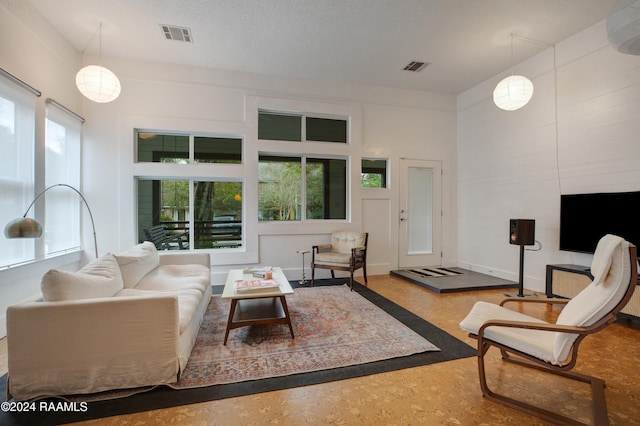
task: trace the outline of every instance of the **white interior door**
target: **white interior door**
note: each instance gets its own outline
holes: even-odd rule
[[[441,163],[436,161],[416,160],[401,159],[400,164],[400,196],[399,239],[399,264],[400,268],[427,266],[439,266],[441,261]]]

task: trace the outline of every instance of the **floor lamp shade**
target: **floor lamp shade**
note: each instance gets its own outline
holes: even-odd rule
[[[114,73],[107,68],[97,65],[90,65],[81,69],[76,76],[76,84],[79,90],[84,96],[93,101],[99,103],[106,103],[115,100],[119,95],[121,91],[120,81]]]
[[[40,223],[30,218],[22,217],[13,220],[6,225],[4,232],[6,238],[39,238],[42,234],[42,227]]]
[[[520,75],[512,75],[500,81],[494,90],[493,95],[494,102],[496,106],[504,110],[513,111],[521,108],[529,102],[533,95],[533,83],[527,78]]]

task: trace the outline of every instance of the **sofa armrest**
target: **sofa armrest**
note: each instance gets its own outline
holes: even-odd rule
[[[43,396],[91,393],[116,388],[128,388],[175,381],[179,369],[177,356],[179,336],[179,317],[177,296],[168,294],[137,297],[117,297],[56,302],[35,302],[11,306],[7,310],[7,337],[9,378],[8,390],[18,401]]]
[[[165,253],[159,253],[160,265],[177,265],[196,264],[200,264],[210,268],[211,266],[210,253],[206,252],[169,252]]]

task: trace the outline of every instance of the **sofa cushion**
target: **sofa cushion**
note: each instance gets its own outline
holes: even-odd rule
[[[161,265],[141,279],[139,283],[135,286],[136,289],[145,290],[161,290],[168,291],[187,289],[196,289],[203,293],[210,284],[210,269],[204,265],[194,264],[179,265],[171,264],[169,265]]]
[[[47,272],[43,277],[41,287],[44,301],[58,301],[107,297],[111,297],[123,288],[123,281],[117,261],[112,254],[108,254],[92,261],[76,272],[64,271],[53,269]]]
[[[165,295],[169,294],[178,297],[178,317],[179,333],[181,336],[190,324],[202,297],[202,293],[197,289],[189,289],[177,291],[159,291],[145,290],[125,288],[115,295],[117,297],[143,297],[153,295]]]
[[[135,287],[142,278],[159,265],[159,255],[154,244],[150,242],[143,242],[124,252],[115,255],[121,271],[125,289]]]

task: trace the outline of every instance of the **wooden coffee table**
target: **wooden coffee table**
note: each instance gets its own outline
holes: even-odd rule
[[[241,292],[236,292],[236,281],[256,279],[252,274],[245,274],[242,269],[230,270],[221,298],[232,300],[223,344],[226,345],[230,330],[245,326],[263,324],[288,324],[292,338],[295,338],[285,296],[294,292],[281,269],[276,267],[272,269],[273,279],[279,283],[279,287],[252,290]]]

